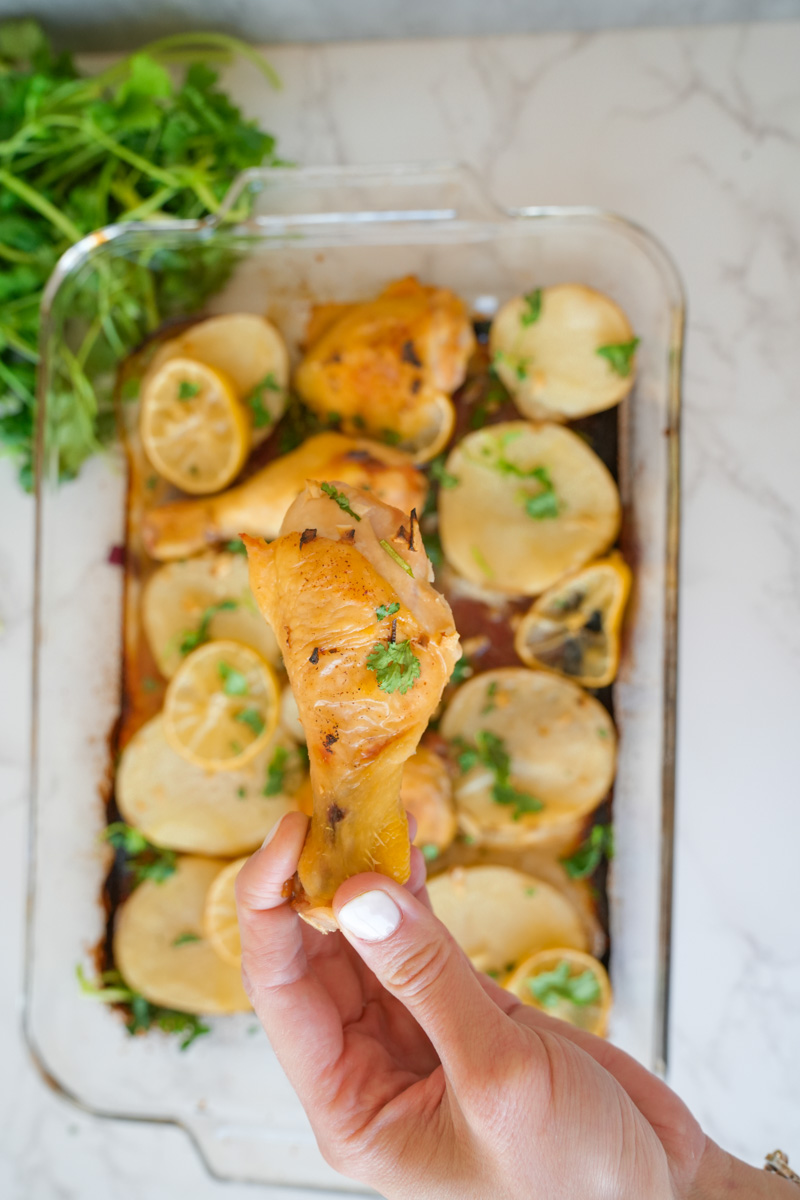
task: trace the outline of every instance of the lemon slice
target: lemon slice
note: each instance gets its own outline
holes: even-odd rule
[[[589,954],[570,948],[556,948],[538,952],[522,962],[504,982],[504,986],[525,1004],[564,1020],[585,1031],[600,1036],[605,1036],[612,999],[611,985],[607,974],[601,963]]]
[[[635,376],[635,353],[637,340],[623,311],[607,295],[579,284],[565,284],[537,290],[509,301],[498,312],[492,324],[490,339],[494,368],[522,413],[531,419],[570,420],[607,409],[619,403],[631,389]]]
[[[587,950],[588,936],[577,908],[555,887],[541,879],[510,867],[495,865],[481,865],[468,867],[455,867],[428,881],[428,893],[434,913],[445,925],[478,970],[498,975],[505,975],[522,959],[539,950],[564,946]]]
[[[597,561],[572,575],[544,593],[521,620],[516,631],[515,646],[518,655],[528,666],[539,667],[559,673],[586,687],[599,688],[610,684],[616,676],[619,660],[619,634],[631,582],[631,572],[622,557],[616,552],[606,559]]]
[[[216,877],[210,887],[206,898],[203,921],[206,936],[211,946],[223,961],[237,967],[241,964],[242,951],[235,897],[235,882],[240,871],[247,861],[247,857],[242,857],[228,864]]]
[[[424,465],[444,450],[453,434],[456,418],[455,408],[449,397],[443,393],[436,393],[431,403],[424,411],[424,420],[420,422],[420,428],[409,437],[400,442],[400,446],[410,453],[415,463]]]
[[[251,419],[238,400],[233,385],[225,375],[201,363],[185,358],[175,358],[168,361],[149,378],[143,390],[141,410],[141,436],[146,453],[156,472],[189,494],[207,494],[221,490],[231,482],[243,465],[251,444]]]
[[[187,657],[169,684],[164,702],[164,731],[169,743],[185,760],[213,771],[236,770],[252,760],[269,742],[276,730],[279,712],[279,691],[275,673],[267,662],[252,649],[234,641],[215,641],[201,646]]]

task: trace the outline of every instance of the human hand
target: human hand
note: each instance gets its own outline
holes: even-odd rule
[[[718,1197],[782,1197],[793,1186],[738,1163],[708,1140],[683,1103],[663,1084],[623,1052],[523,1004],[473,967],[431,911],[425,890],[425,860],[413,849],[411,878],[404,887],[376,873],[354,877],[340,887],[333,902],[343,933],[322,935],[300,919],[281,894],[285,881],[294,874],[308,823],[302,813],[285,815],[269,842],[248,861],[236,881],[245,986],[278,1058],[302,1101],[324,1156],[337,1170],[377,1189],[390,1200],[586,1200],[706,1200]]]

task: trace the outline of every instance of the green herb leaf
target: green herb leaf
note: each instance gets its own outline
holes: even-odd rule
[[[253,426],[257,429],[266,428],[274,422],[274,416],[270,411],[265,400],[266,392],[280,393],[282,390],[273,373],[268,373],[253,389],[245,398],[245,402],[251,409],[253,416]]]
[[[596,824],[591,830],[588,837],[573,855],[560,859],[570,879],[583,879],[592,875],[597,869],[604,856],[609,860],[613,858],[614,850],[613,827],[609,824]]]
[[[174,939],[172,944],[174,947],[178,947],[187,944],[200,941],[203,939],[199,935],[193,932],[185,932],[180,934]]]
[[[474,674],[474,670],[468,658],[463,653],[457,661],[453,669],[449,682],[453,685],[458,685],[470,677]]]
[[[491,791],[495,803],[514,807],[513,819],[518,820],[525,814],[540,812],[544,807],[541,801],[529,793],[519,790],[510,780],[511,760],[502,738],[489,730],[481,730],[476,733],[474,746],[459,738],[454,740],[453,744],[457,751],[457,761],[462,774],[466,772],[481,764],[495,776]]]
[[[154,845],[138,830],[122,822],[114,822],[106,827],[101,836],[115,849],[122,852],[125,857],[125,868],[131,872],[134,887],[148,878],[159,884],[173,874],[176,868],[177,858],[175,851]]]
[[[555,1008],[562,999],[580,1008],[598,1002],[601,995],[600,983],[593,971],[587,970],[576,976],[570,975],[570,964],[563,959],[554,970],[536,975],[527,981],[531,993],[545,1008]]]
[[[375,672],[378,685],[383,692],[405,694],[412,688],[421,671],[420,663],[409,640],[394,642],[376,643],[366,662],[367,669]]]
[[[407,574],[413,578],[413,571],[411,567],[393,546],[386,539],[380,539],[380,544],[384,550]]]
[[[379,622],[395,614],[400,610],[400,606],[399,602],[393,602],[388,605],[380,605],[376,610],[376,617]]]
[[[223,690],[225,694],[232,697],[237,696],[247,695],[249,690],[246,676],[241,672],[233,668],[227,663],[223,661],[218,661],[217,666],[218,672],[223,683]]]
[[[284,747],[278,746],[275,750],[268,766],[267,776],[263,792],[264,796],[274,796],[282,793],[284,788],[285,774],[290,752]]]
[[[346,496],[335,488],[333,485],[327,482],[320,483],[320,486],[322,491],[340,507],[340,509],[360,522],[362,518],[353,510]]]
[[[630,375],[634,354],[640,342],[639,337],[635,337],[626,343],[609,344],[597,348],[596,354],[606,359],[614,372],[621,377],[625,378]]]
[[[428,469],[431,477],[443,488],[447,490],[455,487],[460,484],[460,479],[455,475],[447,471],[445,467],[446,455],[442,454],[432,460],[428,465]]]
[[[254,707],[247,707],[234,714],[234,720],[243,724],[249,727],[256,737],[260,736],[264,729],[265,725],[264,719],[258,709]]]
[[[180,380],[178,388],[178,399],[184,401],[190,399],[199,394],[201,387],[198,383],[186,380]]]
[[[438,847],[431,843],[427,843],[421,846],[422,853],[426,861],[433,861],[440,856]]]
[[[526,306],[521,315],[521,323],[523,327],[527,327],[537,322],[541,314],[542,300],[542,289],[535,289],[524,296]]]
[[[487,688],[486,695],[486,702],[481,711],[481,715],[486,715],[493,711],[497,706],[495,702],[499,686],[496,680],[492,680]]]
[[[215,616],[220,612],[233,610],[238,607],[238,601],[231,599],[225,599],[206,608],[203,613],[197,629],[184,631],[180,638],[179,645],[179,650],[182,655],[186,656],[201,645],[210,640],[210,625]]]
[[[243,541],[239,538],[236,538],[225,543],[224,549],[228,552],[247,556],[247,548]]]

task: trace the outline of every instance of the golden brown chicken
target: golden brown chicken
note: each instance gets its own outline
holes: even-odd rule
[[[423,546],[415,514],[408,515],[348,486],[327,483],[309,486],[287,513],[280,537],[270,545],[247,537],[252,592],[278,639],[307,738],[313,794],[313,816],[297,873],[295,906],[320,929],[336,928],[330,903],[339,884],[355,873],[374,869],[404,882],[409,872],[408,829],[399,794],[404,763],[414,751],[458,658],[458,639],[449,605],[431,586],[432,571]]]
[[[408,455],[399,450],[361,438],[350,438],[334,431],[313,436],[292,452],[272,461],[243,484],[211,497],[169,503],[149,511],[143,520],[142,536],[146,550],[156,559],[165,560],[187,557],[204,549],[210,544],[235,538],[242,532],[271,539],[277,537],[287,510],[308,479],[339,479],[354,487],[366,489],[379,498],[406,511],[422,506],[427,489],[425,477],[416,469]]]
[[[425,461],[445,445],[453,429],[454,411],[449,396],[464,380],[467,364],[474,347],[474,336],[465,306],[457,296],[446,289],[424,286],[412,277],[391,283],[375,300],[349,307],[329,320],[314,321],[314,331],[322,328],[295,374],[295,387],[308,406],[324,417],[336,414],[346,431],[368,430],[376,436],[394,435],[400,443],[419,450],[419,461]]]

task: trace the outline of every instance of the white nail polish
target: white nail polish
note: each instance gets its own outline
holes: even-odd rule
[[[338,920],[343,929],[355,937],[365,941],[373,942],[382,940],[391,935],[399,926],[402,915],[401,910],[387,893],[381,890],[376,890],[361,894],[338,910]]]
[[[262,844],[261,849],[266,848],[276,836],[279,830],[284,818],[288,814],[284,813],[278,820],[266,836]]]

